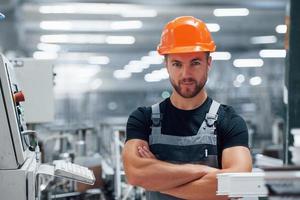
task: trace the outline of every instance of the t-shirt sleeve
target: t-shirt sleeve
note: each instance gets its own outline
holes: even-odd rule
[[[129,117],[127,122],[126,129],[126,141],[130,140],[131,139],[139,139],[144,140],[148,142],[150,133],[151,133],[150,125],[151,121],[150,119],[151,111],[149,108],[143,107],[139,107],[139,108],[132,112]]]
[[[243,146],[249,148],[248,141],[248,131],[246,123],[242,117],[235,113],[235,112],[232,107],[228,107],[226,114],[227,113],[226,119],[224,119],[223,129],[222,134],[224,134],[221,141],[222,145],[222,149],[224,149],[236,146]]]

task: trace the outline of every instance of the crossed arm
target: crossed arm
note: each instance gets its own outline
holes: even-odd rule
[[[126,176],[130,184],[145,188],[146,190],[157,191],[184,199],[210,200],[211,199],[227,199],[226,197],[216,196],[216,190],[217,184],[216,173],[233,172],[251,172],[252,164],[250,153],[247,148],[240,146],[224,149],[222,156],[222,163],[223,169],[217,169],[203,165],[191,164],[173,164],[157,160],[153,154],[149,150],[148,143],[142,140],[134,139],[126,142],[123,153],[123,159]]]

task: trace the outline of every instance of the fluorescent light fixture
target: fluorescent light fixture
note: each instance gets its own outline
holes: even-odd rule
[[[104,31],[123,30],[138,29],[142,28],[142,22],[138,20],[120,21],[113,21],[91,20],[72,20],[70,21],[44,21],[40,22],[40,28],[46,30],[51,30],[72,31],[83,31],[87,32],[96,31]]]
[[[92,56],[88,58],[88,62],[91,64],[102,65],[108,64],[110,61],[110,59],[106,56]]]
[[[116,70],[113,72],[113,76],[117,79],[127,79],[131,77],[131,73],[126,70]]]
[[[57,52],[61,50],[61,47],[60,46],[55,44],[39,43],[37,46],[38,49],[42,51],[51,52]]]
[[[157,15],[157,11],[152,9],[147,9],[149,10],[143,9],[145,10],[126,11],[128,12],[125,11],[120,14],[123,17],[156,17]]]
[[[209,55],[211,55],[213,60],[230,60],[231,58],[231,54],[228,52],[214,52]]]
[[[273,35],[269,36],[262,36],[252,37],[250,40],[251,43],[254,44],[263,44],[276,43],[277,41],[277,37]]]
[[[208,23],[206,24],[208,29],[209,29],[210,32],[217,32],[221,29],[220,28],[219,24],[215,23]]]
[[[262,67],[264,63],[262,59],[235,59],[233,63],[234,66],[237,67]]]
[[[284,49],[263,49],[265,50],[261,50],[259,53],[260,57],[265,58],[285,58],[286,56],[286,50]]]
[[[84,80],[90,80],[88,79],[96,75],[101,70],[97,67],[99,66],[87,65],[80,65],[76,64],[72,65],[72,64],[65,65],[61,64],[62,65],[56,65],[54,69],[55,73],[57,73],[56,81],[57,80],[63,80],[67,81],[72,80],[74,81],[79,80],[77,81]]]
[[[51,35],[43,35],[40,37],[40,41],[44,43],[57,43],[82,44],[106,44],[104,43],[111,44],[132,44],[135,42],[135,38],[131,36],[110,36],[95,34],[55,34]]]
[[[144,69],[150,68],[149,67],[149,63],[144,62],[139,60],[134,60],[130,61],[128,65],[136,65]]]
[[[1,13],[0,14],[0,20],[4,19],[5,17],[5,15]]]
[[[245,76],[241,74],[239,74],[238,76],[237,74],[236,80],[237,82],[242,83],[245,81]]]
[[[138,65],[127,65],[124,67],[124,71],[125,70],[131,73],[139,73],[143,71],[143,68]]]
[[[151,56],[162,56],[155,50],[151,51],[149,51],[148,55]]]
[[[166,68],[162,68],[159,70],[155,70],[150,73],[149,73],[144,76],[144,80],[147,82],[156,82],[170,78],[169,77],[169,75]]]
[[[40,37],[40,41],[46,43],[64,43],[83,44],[101,44],[105,43],[106,36],[105,35],[87,34],[55,34],[51,35],[43,35]]]
[[[262,78],[259,76],[254,76],[256,77],[252,77],[249,81],[250,84],[254,86],[260,85],[262,82]]]
[[[152,9],[145,9],[145,7],[136,5],[122,4],[115,4],[95,3],[63,3],[65,4],[55,5],[48,5],[40,6],[39,8],[39,12],[45,14],[79,14],[96,15],[94,14],[101,15],[117,15],[123,17],[139,17],[137,18],[144,17],[156,17],[157,15],[157,11]]]
[[[164,57],[162,56],[144,56],[141,58],[141,62],[142,61],[149,64],[162,64],[164,60]]]
[[[277,33],[282,33],[283,34],[287,32],[287,26],[282,24],[281,25],[277,25],[275,29]]]
[[[135,38],[132,36],[107,36],[106,41],[106,43],[111,44],[134,44],[135,42]]]
[[[41,51],[37,51],[33,53],[33,58],[38,59],[57,59],[58,56],[56,52],[47,52]]]
[[[75,28],[72,22],[70,21],[44,21],[40,22],[40,28],[46,30],[74,30]]]
[[[234,86],[238,88],[239,86],[240,88],[242,84],[236,80],[234,80],[233,83]]]
[[[115,30],[119,30],[134,29],[138,29],[142,28],[143,24],[141,21],[136,20],[134,21],[120,21],[112,22],[111,25],[111,29]]]
[[[215,9],[213,12],[214,15],[218,17],[236,16],[245,16],[249,15],[249,10],[246,8],[224,8],[220,9]]]
[[[158,77],[153,76],[151,73],[149,73],[144,76],[144,80],[147,82],[158,82],[162,80]]]
[[[96,78],[98,79],[93,80],[90,85],[90,88],[93,90],[97,90],[103,83],[103,82],[100,78]]]

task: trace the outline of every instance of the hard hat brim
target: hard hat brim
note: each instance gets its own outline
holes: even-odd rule
[[[217,47],[213,44],[205,46],[202,45],[190,46],[179,47],[167,48],[159,48],[157,49],[159,54],[163,55],[168,54],[183,53],[200,52],[214,52],[216,48]]]

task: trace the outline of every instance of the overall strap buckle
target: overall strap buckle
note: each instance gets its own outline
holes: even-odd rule
[[[205,120],[208,127],[210,127],[214,126],[216,121],[217,121],[218,117],[218,114],[217,113],[220,106],[220,103],[216,102],[218,101],[213,100],[212,104],[211,104],[209,112],[206,115]]]

